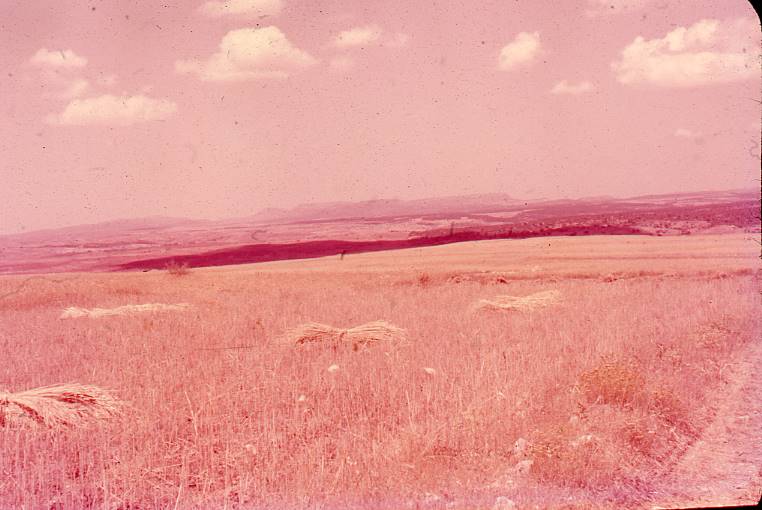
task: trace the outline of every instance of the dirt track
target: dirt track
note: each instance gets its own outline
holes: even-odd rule
[[[714,420],[701,437],[688,450],[674,468],[666,480],[659,499],[665,502],[654,508],[678,508],[712,506],[752,505],[758,502],[762,493],[762,341],[754,341],[746,350],[745,354],[728,367],[726,388],[715,409]]]

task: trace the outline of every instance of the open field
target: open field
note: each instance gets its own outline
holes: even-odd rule
[[[189,270],[185,275],[151,272],[3,276],[0,281],[0,390],[14,392],[65,381],[111,388],[126,404],[122,415],[83,427],[0,426],[0,508],[449,508],[534,508],[611,508],[715,502],[755,502],[760,496],[762,413],[755,373],[762,372],[759,233],[664,237],[626,236],[483,241],[406,250]],[[297,346],[284,342],[281,334],[308,321],[346,328],[381,319],[406,330],[406,339],[356,346],[313,343]],[[481,299],[526,295],[555,290],[544,305],[516,310],[482,310],[475,306]],[[71,306],[88,312],[64,314]]]

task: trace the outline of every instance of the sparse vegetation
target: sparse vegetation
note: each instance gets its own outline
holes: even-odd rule
[[[373,502],[393,508],[491,508],[500,497],[518,507],[559,507],[566,504],[612,508],[652,502],[655,487],[712,420],[712,404],[723,397],[731,367],[761,334],[758,260],[754,256],[701,259],[698,264],[715,264],[716,271],[686,267],[681,273],[668,258],[605,262],[598,273],[578,262],[571,244],[568,262],[510,280],[510,294],[527,297],[551,289],[563,296],[562,306],[545,307],[540,313],[469,313],[470,307],[491,289],[489,281],[446,284],[455,257],[425,269],[441,285],[426,289],[411,284],[419,273],[380,266],[386,254],[359,255],[343,262],[342,274],[322,269],[314,261],[194,272],[192,279],[169,279],[158,273],[81,275],[64,285],[40,280],[16,293],[18,279],[0,279],[0,292],[20,306],[3,309],[0,325],[0,381],[11,388],[28,388],[70,379],[113,389],[130,404],[120,420],[97,419],[97,428],[0,427],[0,508],[260,508],[366,507]],[[190,302],[193,313],[117,314],[105,320],[57,320],[65,303],[107,308],[122,306],[126,297],[110,290],[138,287],[151,302]],[[305,344],[359,341],[372,329],[380,346],[400,331],[406,330],[404,348],[333,349]],[[275,339],[295,324],[305,324],[290,337],[293,347],[301,334],[306,348],[287,348]],[[520,263],[533,267],[531,245],[516,247]],[[381,270],[345,271],[346,264],[367,264],[373,260]],[[306,323],[312,319],[340,325],[360,324],[361,331]],[[611,284],[599,278],[612,273],[629,275]],[[448,253],[468,253],[468,245],[453,245]],[[8,414],[11,398],[0,396],[0,406]],[[397,326],[370,322],[379,317],[387,318]]]
[[[169,275],[176,276],[176,277],[189,275],[190,271],[188,264],[184,262],[180,263],[173,259],[166,264],[165,269]]]

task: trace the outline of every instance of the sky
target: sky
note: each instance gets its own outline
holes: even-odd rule
[[[618,196],[760,187],[760,24],[748,1],[610,0],[495,0],[491,1],[329,0],[185,0],[181,1],[75,0],[2,0],[0,14],[0,234],[155,215],[212,219],[247,216],[267,207],[291,207],[303,203],[390,198],[407,199],[480,193],[506,193],[517,198],[570,198],[605,195]]]

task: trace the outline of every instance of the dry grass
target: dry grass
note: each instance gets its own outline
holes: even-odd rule
[[[499,311],[512,311],[529,312],[559,303],[561,298],[561,293],[556,290],[548,290],[535,293],[525,296],[498,296],[490,300],[486,299],[482,299],[477,302],[475,306],[476,310]]]
[[[515,501],[517,508],[605,507],[614,508],[657,505],[653,495],[667,471],[711,422],[713,405],[725,397],[734,364],[761,335],[758,261],[754,244],[742,239],[711,241],[690,236],[680,239],[658,238],[641,251],[639,238],[551,240],[565,260],[548,259],[547,241],[462,244],[444,248],[352,256],[341,262],[331,259],[193,271],[191,278],[168,278],[163,272],[77,275],[62,283],[34,280],[18,290],[21,279],[0,278],[0,293],[13,303],[0,314],[0,383],[10,388],[33,388],[47,381],[84,381],[115,390],[130,404],[121,420],[98,421],[99,427],[67,427],[65,435],[41,426],[36,433],[0,427],[0,508],[273,508],[491,508],[499,495]],[[357,325],[382,316],[407,332],[404,349],[284,348],[272,336],[318,317],[324,324]],[[485,315],[465,313],[486,292],[481,282],[445,284],[449,275],[479,270],[528,272],[535,265],[542,265],[532,278],[510,279],[510,295],[527,296],[553,288],[563,295],[563,304],[537,313],[510,313],[510,320],[486,320]],[[141,288],[146,302],[191,303],[196,313],[132,314],[110,320],[57,320],[66,305],[114,307],[125,302],[113,289]],[[411,283],[425,270],[435,283],[425,288]],[[610,273],[633,275],[607,284],[598,279]],[[330,328],[326,343],[333,346],[338,328]],[[709,267],[730,277],[714,278]]]
[[[176,276],[176,277],[188,275],[190,271],[188,264],[184,262],[179,264],[176,260],[172,260],[166,264],[165,269],[169,275]]]
[[[94,318],[98,318],[112,316],[119,316],[150,312],[163,311],[183,311],[188,309],[190,305],[186,303],[173,304],[153,303],[148,304],[130,305],[125,305],[113,308],[96,308],[90,309],[78,307],[68,307],[60,315],[60,319],[85,317]]]
[[[492,271],[481,271],[483,272],[459,273],[449,275],[446,280],[446,283],[453,284],[458,284],[470,282],[475,282],[483,285],[494,284],[506,284],[510,282],[511,277],[516,275],[496,273]]]
[[[48,386],[13,393],[0,391],[0,427],[12,427],[38,425],[50,427],[71,426],[83,426],[112,417],[120,413],[121,403],[114,397],[112,392],[94,386],[71,383]]]
[[[360,346],[365,346],[381,342],[400,342],[406,340],[406,331],[385,321],[380,320],[345,329],[338,328],[323,324],[312,322],[301,325],[286,332],[281,338],[282,342],[294,345],[300,345],[316,343],[337,346],[343,344],[350,345],[355,349]]]
[[[582,374],[580,378],[580,388],[588,403],[598,403],[618,405],[625,405],[632,404],[641,395],[645,388],[645,381],[642,369],[634,364],[616,360],[606,360],[594,368]]]

